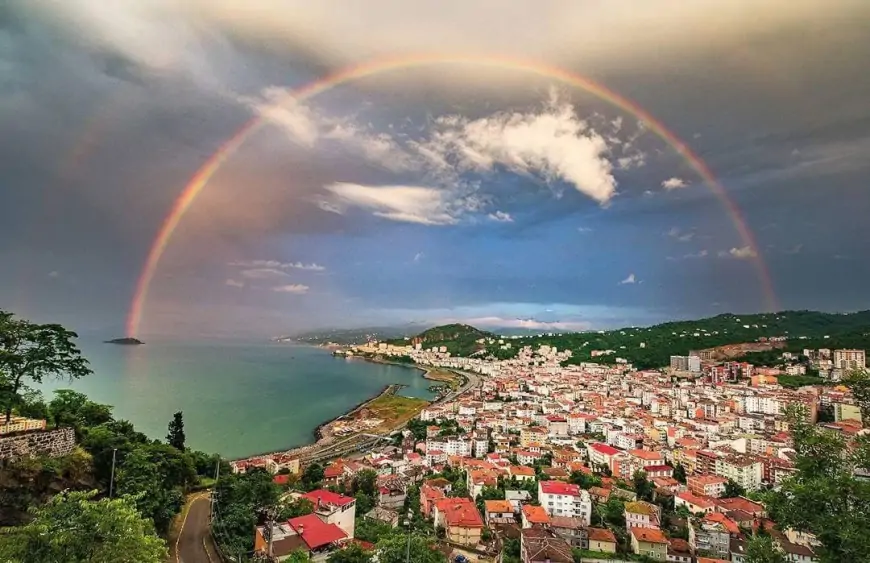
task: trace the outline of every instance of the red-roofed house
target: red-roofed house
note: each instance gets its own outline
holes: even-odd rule
[[[355,511],[356,499],[323,489],[319,489],[302,495],[302,497],[312,502],[317,516],[327,523],[336,525],[346,533],[348,538],[354,538]]]
[[[648,479],[650,480],[661,477],[668,478],[673,476],[673,468],[668,465],[649,465],[644,468]]]
[[[725,489],[728,479],[720,476],[712,475],[693,475],[687,477],[687,485],[690,492],[696,495],[717,498],[724,494]]]
[[[667,557],[668,540],[660,529],[638,527],[634,527],[630,529],[631,544],[633,553],[646,556],[656,560],[665,561]]]
[[[335,524],[325,522],[316,514],[310,514],[291,519],[288,522],[291,526],[303,540],[310,551],[315,551],[348,538],[344,530]]]
[[[689,542],[694,552],[708,553],[722,558],[729,557],[731,537],[740,534],[737,524],[720,513],[713,512],[708,514],[703,519],[689,518]]]
[[[550,520],[548,515],[542,506],[527,505],[522,505],[521,511],[522,525],[523,528],[530,528],[536,526],[546,526],[550,524]]]
[[[435,502],[434,519],[434,525],[437,529],[440,525],[445,528],[447,541],[463,545],[474,546],[480,543],[482,531],[484,527],[483,521],[473,500],[466,498],[446,498]]]
[[[597,465],[603,465],[610,467],[612,458],[621,454],[624,454],[624,452],[606,444],[594,442],[586,444],[588,458],[593,467]]]
[[[438,501],[447,498],[443,490],[443,489],[425,484],[420,487],[420,494],[421,512],[425,518],[429,518],[431,515],[435,505]]]
[[[295,551],[305,551],[311,557],[331,551],[349,539],[345,531],[335,524],[325,522],[316,514],[310,514],[289,520],[272,527],[271,534],[271,554],[280,561],[286,559]],[[255,539],[254,550],[264,553],[269,552],[269,535],[263,525],[255,529]]]
[[[538,488],[538,500],[549,516],[563,516],[577,518],[583,521],[585,526],[589,526],[591,522],[592,502],[588,491],[580,489],[578,485],[570,484],[559,481],[540,481]]]
[[[685,506],[690,512],[694,514],[702,512],[707,513],[714,511],[716,506],[710,498],[706,497],[701,497],[688,492],[684,492],[676,495],[675,498],[675,508],[682,506]]]

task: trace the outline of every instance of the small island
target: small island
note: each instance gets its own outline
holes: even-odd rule
[[[119,338],[105,341],[105,343],[120,345],[143,345],[143,342],[135,338],[129,337]]]

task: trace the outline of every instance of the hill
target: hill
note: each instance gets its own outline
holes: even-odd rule
[[[807,311],[782,311],[784,312],[739,315],[730,313],[699,320],[670,322],[648,327],[628,327],[616,330],[521,337],[511,337],[511,349],[503,350],[497,344],[488,345],[487,353],[499,358],[515,357],[519,348],[528,345],[535,347],[545,344],[562,350],[569,349],[574,353],[569,363],[591,362],[612,363],[615,357],[625,358],[641,369],[667,366],[671,355],[686,355],[691,351],[738,343],[753,342],[774,337],[787,337],[784,350],[799,352],[805,348],[855,348],[870,349],[870,311],[846,314],[838,314]],[[593,358],[591,354],[593,350],[613,350],[612,354]],[[462,351],[466,348],[457,342],[455,348]],[[441,341],[440,345],[447,345],[450,350],[450,341]]]
[[[105,341],[105,343],[111,344],[122,345],[141,345],[145,343],[135,338],[129,337],[119,338]]]
[[[433,327],[412,337],[387,341],[395,345],[420,344],[425,348],[445,346],[450,353],[454,355],[467,356],[484,349],[484,345],[478,343],[477,340],[488,338],[496,338],[496,335],[465,324],[450,324]]]
[[[363,344],[371,340],[401,339],[415,334],[427,326],[418,324],[409,324],[395,327],[367,327],[344,329],[337,328],[312,330],[285,337],[277,337],[272,340],[303,342],[311,344],[333,344],[346,345]]]

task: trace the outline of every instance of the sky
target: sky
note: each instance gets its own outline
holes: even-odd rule
[[[125,328],[146,258],[168,214],[197,171],[252,118],[261,125],[221,162],[174,229],[148,287],[134,335],[269,336],[316,328],[450,322],[556,331],[595,329],[775,308],[850,311],[870,308],[870,191],[870,72],[869,4],[864,0],[654,0],[393,1],[195,0],[10,0],[0,10],[0,307],[41,322],[60,322],[84,334],[118,336]],[[581,76],[637,104],[700,157],[725,192],[724,201],[689,162],[638,115],[550,74],[491,64],[495,60],[522,60]],[[348,67],[417,57],[439,62],[404,66],[348,80],[312,97],[292,92]]]

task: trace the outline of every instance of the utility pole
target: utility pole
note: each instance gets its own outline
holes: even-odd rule
[[[412,523],[412,513],[409,508],[407,515],[407,520],[406,520],[408,528],[408,535],[406,549],[406,563],[410,563],[410,554]]]
[[[113,497],[114,485],[115,468],[116,464],[116,458],[117,448],[113,448],[112,463],[111,470],[110,483],[109,496],[110,500]]]
[[[213,520],[215,501],[216,503],[216,489],[218,481],[221,460],[219,457],[216,463],[214,489],[210,497],[210,512],[209,521]]]

